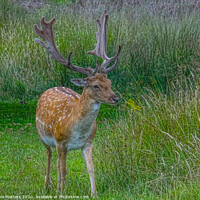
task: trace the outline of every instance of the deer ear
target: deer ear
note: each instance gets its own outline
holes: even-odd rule
[[[80,78],[78,79],[71,79],[71,82],[78,86],[87,86],[88,84],[86,80]]]

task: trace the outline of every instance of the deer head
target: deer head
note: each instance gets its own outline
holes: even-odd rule
[[[76,85],[81,86],[85,86],[85,89],[90,98],[95,100],[99,103],[103,103],[112,104],[118,103],[119,99],[112,90],[111,87],[111,81],[108,79],[106,74],[98,73],[94,75],[95,76],[84,78],[86,79],[72,79],[71,81]]]
[[[89,68],[83,68],[72,64],[71,61],[72,52],[69,53],[67,60],[63,57],[56,47],[53,34],[53,30],[52,26],[55,21],[55,18],[48,22],[45,21],[44,17],[42,18],[41,23],[42,29],[39,29],[37,25],[34,25],[35,32],[42,38],[47,42],[45,43],[39,39],[34,40],[46,49],[49,53],[51,58],[57,61],[71,70],[79,72],[83,74],[87,75],[87,78],[81,79],[72,79],[71,81],[76,85],[80,86],[84,86],[86,91],[91,98],[101,103],[115,104],[119,101],[118,97],[114,93],[111,88],[111,81],[107,77],[107,73],[115,69],[118,63],[118,57],[120,53],[121,47],[119,46],[118,50],[115,56],[109,58],[106,53],[107,49],[107,44],[106,27],[107,21],[109,16],[107,11],[105,11],[102,16],[100,20],[97,20],[98,30],[96,34],[97,43],[95,44],[95,48],[93,51],[89,51],[88,54],[92,54],[98,57],[102,58],[103,61],[100,65],[98,58],[97,60],[95,69]],[[114,63],[111,67],[107,68],[109,64],[114,61]]]

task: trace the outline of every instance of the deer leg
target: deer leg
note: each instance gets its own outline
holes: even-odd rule
[[[47,166],[45,180],[45,189],[48,189],[51,184],[50,171],[50,164],[52,155],[52,151],[51,147],[47,146],[46,149],[47,147]]]
[[[57,185],[58,190],[59,190],[63,191],[65,186],[65,181],[67,169],[66,168],[66,152],[67,154],[66,148],[65,146],[61,144],[57,144],[58,161],[58,187]]]
[[[44,186],[46,190],[49,189],[50,185],[51,186],[50,169],[50,165],[52,154],[52,148],[45,143],[44,142],[39,135],[40,140],[46,149],[47,151],[46,150],[47,156],[47,166],[46,171],[45,182],[45,186]]]
[[[60,191],[61,177],[60,169],[60,165],[59,158],[57,158],[57,169],[58,177],[57,186],[57,190]]]
[[[91,196],[93,196],[97,195],[96,187],[95,185],[94,172],[94,168],[92,158],[92,154],[93,146],[91,143],[90,145],[84,146],[82,149],[82,154],[87,167],[88,172],[91,184]]]

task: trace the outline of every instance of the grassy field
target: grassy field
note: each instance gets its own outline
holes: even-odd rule
[[[110,13],[108,25],[108,50],[109,56],[114,54],[118,45],[122,44],[122,52],[119,65],[109,76],[113,83],[113,88],[119,96],[121,100],[119,105],[114,107],[102,105],[98,119],[98,130],[94,143],[94,154],[95,176],[98,194],[97,199],[142,199],[149,200],[200,199],[200,104],[199,100],[200,82],[200,55],[199,51],[200,43],[200,4],[196,0],[179,2],[175,1],[128,1],[95,1],[91,3],[84,1],[67,1],[61,0],[45,1],[44,7],[39,9],[33,8],[28,9],[11,1],[3,0],[0,4],[0,144],[0,196],[10,195],[19,196],[28,195],[24,199],[44,195],[53,196],[57,195],[56,190],[57,179],[56,160],[56,150],[53,155],[51,173],[53,184],[51,191],[44,191],[44,182],[46,163],[45,150],[38,138],[35,125],[35,111],[38,98],[46,89],[56,86],[67,86],[80,93],[81,89],[69,83],[71,78],[80,77],[77,73],[71,72],[49,58],[47,53],[33,41],[36,36],[33,30],[33,25],[40,23],[41,16],[45,16],[48,20],[55,16],[57,20],[54,27],[56,40],[61,52],[66,56],[68,52],[73,51],[72,59],[74,64],[82,66],[93,66],[95,62],[95,57],[87,55],[87,51],[92,49],[95,42],[96,20],[106,7]],[[90,192],[89,178],[80,150],[70,152],[67,156],[67,174],[66,189],[63,195],[70,196],[89,196]]]
[[[103,106],[98,119],[98,132],[94,142],[94,156],[95,174],[97,185],[99,199],[199,199],[200,159],[200,140],[199,135],[200,127],[199,118],[200,114],[198,96],[174,100],[167,100],[165,96],[143,95],[144,102],[138,102],[139,110],[131,103],[113,109],[116,113],[105,115],[105,110],[109,107]],[[54,152],[51,173],[54,186],[50,192],[46,192],[43,185],[45,173],[46,161],[45,150],[37,136],[34,119],[36,103],[32,102],[26,104],[0,103],[1,115],[1,125],[0,132],[1,136],[0,173],[0,195],[29,195],[34,197],[43,195],[56,196],[56,184],[57,180],[56,165],[56,152]],[[85,165],[81,155],[81,151],[71,151],[67,157],[67,164],[68,170],[66,188],[64,195],[87,196],[90,192],[89,180]]]

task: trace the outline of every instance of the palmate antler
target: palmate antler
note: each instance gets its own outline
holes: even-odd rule
[[[35,32],[42,38],[47,42],[45,43],[39,39],[36,38],[35,41],[41,45],[43,47],[49,52],[51,58],[57,61],[71,70],[79,72],[88,76],[92,76],[96,73],[97,69],[87,68],[78,67],[78,66],[72,64],[70,60],[71,58],[72,52],[69,53],[67,61],[58,50],[55,44],[53,32],[53,28],[52,28],[54,21],[55,23],[55,18],[54,18],[48,22],[45,21],[44,16],[41,20],[41,23],[42,29],[39,29],[37,25],[34,25]]]
[[[110,58],[106,55],[107,49],[107,41],[106,26],[108,18],[108,16],[109,16],[107,11],[104,11],[104,13],[101,18],[101,20],[98,19],[97,22],[98,27],[98,31],[96,34],[97,43],[95,45],[96,48],[92,51],[89,51],[88,54],[92,54],[97,56],[103,59],[103,63],[100,66],[100,72],[106,74],[111,71],[117,66],[118,62],[118,57],[120,53],[121,49],[120,45],[119,47],[116,55]],[[115,61],[114,65],[112,67],[108,68],[105,68],[113,61]]]
[[[119,53],[120,53],[120,45],[117,53],[114,57],[108,58],[106,54],[107,45],[106,26],[108,18],[108,14],[106,10],[102,16],[101,20],[97,20],[98,25],[97,40],[96,48],[93,51],[89,51],[88,54],[92,54],[97,56],[103,59],[103,62],[100,66],[98,59],[97,61],[95,70],[89,67],[87,68],[83,68],[72,64],[70,59],[71,59],[72,52],[69,53],[67,61],[58,50],[55,44],[53,32],[53,23],[55,22],[55,18],[54,18],[48,22],[45,21],[44,16],[41,20],[41,23],[42,29],[39,29],[37,25],[34,25],[35,32],[42,38],[46,41],[46,43],[36,38],[35,41],[41,45],[43,47],[49,52],[51,58],[57,61],[71,70],[79,72],[88,76],[93,76],[99,71],[106,74],[112,70],[117,66]],[[113,61],[115,61],[114,65],[107,69],[106,67]]]

